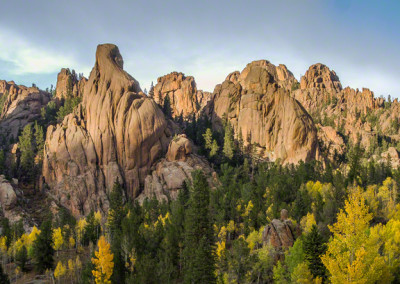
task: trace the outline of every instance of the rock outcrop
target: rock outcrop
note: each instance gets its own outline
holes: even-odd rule
[[[197,90],[196,82],[192,76],[185,76],[183,73],[173,72],[169,74],[158,78],[157,83],[151,93],[153,98],[160,106],[164,106],[166,104],[170,104],[173,119],[174,118],[182,117],[184,119],[190,118],[194,115],[198,115],[200,113],[201,109],[205,107],[207,103],[211,98],[211,93],[200,90]]]
[[[180,190],[183,186],[186,180],[190,181],[192,177],[191,173],[195,170],[202,170],[208,178],[208,181],[211,187],[216,186],[216,173],[211,168],[206,159],[193,153],[193,146],[190,140],[184,134],[176,136],[171,140],[166,157],[160,160],[154,167],[154,169],[151,174],[147,176],[145,181],[144,190],[138,198],[139,202],[143,202],[145,198],[150,198],[155,197],[160,201],[172,199],[176,199]]]
[[[166,151],[171,135],[167,127],[167,123],[162,112],[155,102],[144,94],[141,90],[138,82],[123,70],[123,60],[116,45],[104,44],[97,47],[95,65],[83,90],[83,101],[73,112],[65,117],[62,123],[48,128],[47,133],[43,166],[43,174],[44,182],[50,187],[50,191],[59,201],[63,205],[71,209],[74,215],[87,214],[92,208],[100,208],[106,210],[108,206],[107,194],[117,179],[124,184],[129,198],[135,198],[139,193],[140,185],[143,185],[152,164]]]
[[[31,123],[40,118],[41,114],[41,108],[47,104],[50,100],[50,94],[40,90],[36,87],[26,87],[21,85],[17,85],[13,82],[0,81],[0,95],[1,99],[4,103],[1,110],[0,121],[0,134],[9,140],[11,139],[16,140],[20,132],[27,124]]]
[[[275,259],[282,259],[284,255],[285,250],[293,246],[295,240],[301,233],[299,229],[294,226],[292,222],[288,218],[288,211],[285,209],[281,209],[281,219],[273,219],[270,224],[266,225],[262,235],[263,245],[270,246],[274,249]]]
[[[360,142],[364,148],[369,149],[372,142],[378,140],[379,135],[381,140],[385,140],[389,142],[399,141],[397,137],[400,129],[399,125],[400,105],[397,100],[387,104],[383,98],[375,98],[373,92],[366,88],[360,90],[347,87],[343,89],[337,75],[326,66],[321,64],[315,64],[310,67],[306,73],[301,79],[301,88],[290,93],[293,97],[299,101],[302,105],[310,114],[316,123],[331,127],[347,140],[354,144]],[[344,152],[345,148],[337,149],[340,152]],[[319,133],[319,137],[324,136],[324,133]],[[324,132],[326,129],[320,128]]]
[[[70,69],[62,68],[57,77],[56,92],[56,98],[60,99],[64,99],[68,97],[82,97],[84,89],[87,79],[83,77],[79,79],[74,71],[71,72]]]
[[[17,202],[17,196],[11,184],[5,179],[4,175],[0,175],[0,199],[1,207],[3,211],[10,210],[15,207],[15,206]]]
[[[334,71],[329,69],[328,67],[322,64],[318,63],[311,66],[309,68],[305,75],[301,78],[300,85],[300,89],[309,89],[314,88],[325,89],[325,90],[338,92],[342,90],[342,87],[338,77]]]
[[[235,72],[229,74],[224,82],[215,87],[212,103],[205,113],[211,117],[214,129],[218,130],[222,129],[222,120],[226,119],[233,127],[236,138],[243,137],[245,146],[249,143],[256,145],[262,158],[273,161],[280,159],[284,163],[297,163],[301,160],[307,161],[319,158],[317,131],[311,118],[301,105],[293,98],[289,94],[292,85],[297,82],[291,73],[282,65],[277,67],[265,60],[251,62],[241,73]]]

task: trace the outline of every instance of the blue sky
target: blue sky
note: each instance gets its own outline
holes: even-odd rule
[[[158,77],[173,71],[180,71],[195,77],[198,88],[212,91],[215,85],[223,81],[227,74],[235,70],[241,70],[252,60],[266,59],[275,64],[285,64],[299,80],[310,65],[319,62],[326,64],[337,72],[343,85],[355,88],[369,87],[377,95],[400,97],[400,1],[369,1],[365,0],[353,1],[322,0],[228,1],[119,1],[89,0],[81,1],[3,0],[1,5],[2,15],[0,19],[0,79],[14,80],[18,83],[30,85],[33,81],[40,87],[45,88],[56,82],[56,75],[62,67],[74,68],[78,72],[83,72],[87,77],[94,64],[96,46],[100,43],[110,42],[118,45],[125,62],[125,69],[140,82],[142,89],[149,87],[151,81],[156,81]]]

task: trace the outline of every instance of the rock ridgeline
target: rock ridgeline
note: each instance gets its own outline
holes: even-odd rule
[[[193,115],[198,116],[201,111],[206,105],[211,98],[211,93],[202,91],[197,89],[196,82],[192,76],[185,76],[183,73],[173,72],[169,74],[158,78],[157,83],[150,94],[159,105],[163,107],[166,104],[170,104],[171,112],[173,118],[180,118],[185,119],[192,118]]]
[[[47,132],[43,165],[43,181],[51,188],[51,192],[61,204],[69,208],[76,215],[87,214],[92,208],[101,208],[106,210],[108,206],[107,193],[112,187],[116,179],[125,184],[129,198],[135,198],[139,193],[140,184],[143,184],[152,164],[165,152],[169,142],[171,133],[167,130],[167,123],[162,112],[153,100],[147,97],[141,90],[138,82],[123,70],[123,60],[117,47],[111,44],[104,44],[97,47],[95,65],[83,90],[83,102],[70,114],[65,117],[62,123],[48,128]]]
[[[9,143],[9,139],[16,140],[20,132],[27,124],[31,123],[40,118],[41,114],[41,108],[49,102],[51,98],[50,94],[41,90],[36,87],[26,87],[22,85],[17,85],[12,81],[8,82],[4,81],[0,81],[0,98],[3,103],[0,116],[0,133]]]
[[[343,88],[336,73],[323,64],[316,64],[311,66],[301,79],[300,88],[290,93],[312,116],[317,123],[324,124],[324,127],[318,127],[318,135],[323,143],[326,150],[325,154],[333,158],[332,152],[345,154],[346,148],[343,137],[347,137],[353,144],[360,142],[363,147],[368,149],[375,141],[384,139],[388,142],[395,143],[400,142],[400,134],[398,124],[398,119],[400,112],[400,105],[397,99],[392,102],[387,102],[382,98],[375,98],[374,93],[368,89],[364,88],[360,91],[349,87]]]
[[[210,178],[211,187],[217,183],[216,176],[206,159],[196,154],[196,146],[184,135],[178,125],[164,116],[162,110],[168,100],[172,118],[187,120],[202,116],[210,120],[214,130],[222,132],[225,121],[230,123],[236,140],[242,139],[244,146],[252,144],[260,158],[269,161],[280,161],[285,164],[322,159],[321,153],[332,159],[346,152],[345,140],[360,137],[364,146],[377,136],[377,129],[365,116],[372,113],[377,115],[380,129],[390,139],[400,141],[400,134],[391,132],[392,122],[400,112],[400,104],[395,100],[388,109],[383,99],[377,98],[368,89],[358,90],[343,88],[336,73],[323,64],[313,64],[299,82],[284,65],[276,66],[265,60],[251,62],[243,70],[230,73],[222,83],[217,85],[212,93],[198,90],[194,78],[177,72],[173,72],[159,78],[149,97],[142,92],[138,82],[123,70],[123,60],[116,45],[104,44],[97,47],[95,65],[88,78],[78,79],[75,73],[63,68],[57,78],[56,101],[71,97],[82,97],[82,102],[60,123],[48,126],[44,154],[42,183],[62,206],[66,206],[76,215],[85,215],[92,209],[100,208],[106,210],[108,206],[107,194],[117,179],[125,185],[128,197],[142,200],[155,196],[159,201],[176,197],[185,180],[190,180],[192,171],[202,169]],[[17,86],[14,82],[0,81],[0,97],[4,105],[0,119],[0,134],[16,139],[22,128],[40,117],[40,111],[51,99],[51,95],[34,87]],[[286,221],[273,220],[266,234],[266,242],[289,246],[292,238],[280,237],[279,228],[291,228]],[[400,155],[393,146],[375,160],[390,159],[394,165],[400,165]],[[326,117],[316,120],[318,114]],[[327,125],[325,119],[331,119],[331,123]]]

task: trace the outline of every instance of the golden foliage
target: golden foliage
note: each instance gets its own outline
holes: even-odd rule
[[[113,272],[114,265],[113,260],[113,255],[110,249],[110,244],[106,240],[104,236],[101,236],[98,242],[98,251],[95,252],[95,258],[92,258],[92,262],[95,266],[95,270],[91,271],[95,279],[96,284],[111,284],[110,278]]]
[[[57,280],[58,279],[65,275],[66,271],[66,267],[63,265],[61,261],[59,261],[57,265],[55,270],[54,271],[54,276]]]

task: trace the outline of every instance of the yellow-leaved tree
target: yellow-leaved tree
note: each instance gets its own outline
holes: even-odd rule
[[[332,226],[328,226],[333,235],[328,244],[328,249],[325,255],[321,257],[323,263],[330,273],[330,280],[333,284],[338,283],[342,284],[349,283],[372,283],[389,281],[390,276],[388,268],[384,261],[384,257],[380,255],[379,250],[381,244],[369,234],[369,223],[372,218],[362,193],[362,189],[358,187],[352,190],[348,198],[345,202],[345,208],[339,212],[337,222]]]
[[[98,251],[95,252],[95,258],[92,258],[92,262],[95,266],[95,270],[91,271],[95,279],[96,284],[109,284],[111,283],[110,279],[113,272],[114,264],[113,259],[113,255],[110,249],[110,245],[102,235],[98,241]]]
[[[54,271],[54,276],[59,282],[60,280],[60,278],[65,275],[66,271],[66,267],[63,265],[61,261],[59,261]]]
[[[56,251],[58,256],[58,252],[61,248],[64,242],[62,231],[60,227],[55,229],[54,228],[52,236],[53,238],[53,246]]]

